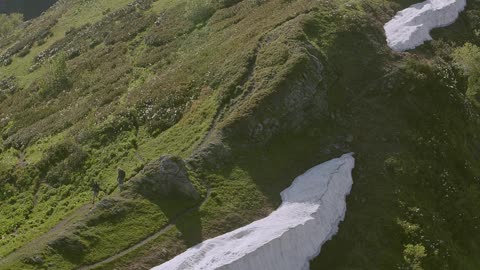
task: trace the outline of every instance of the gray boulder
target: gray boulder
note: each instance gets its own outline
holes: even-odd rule
[[[190,181],[184,161],[180,158],[172,156],[164,156],[159,159],[150,163],[137,175],[128,183],[127,188],[148,198],[155,199],[161,196],[180,195],[195,199],[198,199],[200,196],[198,192]]]

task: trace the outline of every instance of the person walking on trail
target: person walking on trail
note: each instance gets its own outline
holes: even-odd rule
[[[94,206],[95,202],[95,201],[98,196],[100,191],[100,187],[97,181],[94,181],[92,184],[93,198],[92,203]]]
[[[125,171],[119,167],[117,170],[118,171],[118,175],[117,179],[120,192],[123,191],[123,186],[126,175]]]

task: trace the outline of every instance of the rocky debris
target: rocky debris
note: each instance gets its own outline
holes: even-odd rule
[[[127,188],[148,198],[155,198],[179,194],[190,198],[197,199],[200,197],[198,192],[190,181],[184,161],[180,158],[172,156],[164,156],[159,159],[150,163],[136,176],[127,183]]]
[[[5,94],[12,94],[16,91],[18,87],[16,83],[16,78],[13,76],[11,76],[4,79],[0,80],[0,93]]]
[[[32,44],[28,44],[24,47],[17,53],[18,57],[24,57],[30,53],[30,50],[32,46]]]
[[[29,67],[28,72],[31,73],[40,68],[40,64],[36,63],[34,64],[33,65]]]
[[[2,59],[4,58],[0,58],[0,62],[5,66],[9,66],[12,62],[12,59],[8,57],[9,58]]]
[[[0,61],[3,65],[7,66],[11,64],[12,62],[12,58],[11,60],[12,55],[5,53],[1,55],[0,56]]]
[[[11,58],[16,55],[20,56],[24,56],[29,53],[31,49],[35,43],[40,44],[53,35],[50,30],[59,20],[54,19],[45,23],[36,31],[29,32],[21,38],[19,38],[15,44],[7,49],[0,57],[0,60],[3,62],[7,59]]]
[[[34,59],[34,63],[36,64],[45,62],[47,60],[53,56],[60,51],[59,50],[58,48],[54,48],[44,51],[37,55]]]
[[[23,259],[24,263],[37,266],[43,265],[45,263],[43,257],[39,255],[34,255],[34,256]]]

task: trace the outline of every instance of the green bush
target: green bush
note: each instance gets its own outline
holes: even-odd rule
[[[419,244],[414,245],[410,244],[406,244],[403,253],[405,262],[407,263],[408,269],[415,270],[421,270],[423,269],[421,265],[422,259],[427,256],[426,250],[424,246]]]
[[[453,56],[455,62],[465,74],[468,78],[468,85],[467,96],[471,98],[476,103],[480,102],[480,47],[470,43],[467,43],[463,46],[458,48],[454,51]]]
[[[80,169],[83,165],[87,157],[87,155],[79,145],[72,141],[65,141],[55,145],[46,150],[41,160],[38,162],[37,167],[43,175],[47,174],[47,176],[56,173],[56,171],[62,171],[64,174]],[[62,170],[55,170],[56,167]]]
[[[187,4],[186,6],[185,15],[189,20],[196,24],[204,23],[205,22],[214,14],[215,10],[211,1],[207,0],[190,0]]]
[[[58,186],[66,184],[72,183],[74,179],[74,174],[82,169],[83,166],[88,157],[87,153],[84,152],[81,148],[77,147],[78,148],[73,149],[71,154],[64,160],[54,166],[50,168],[45,177],[45,181],[53,186]]]
[[[220,7],[225,8],[230,7],[242,1],[243,0],[216,0],[218,3]]]
[[[68,69],[66,61],[68,57],[64,54],[60,54],[54,59],[50,62],[47,68],[47,73],[44,79],[40,83],[40,87],[39,94],[43,97],[55,97],[59,95],[62,91],[66,90],[71,87],[72,83],[70,77],[70,73]]]
[[[23,15],[18,13],[14,13],[9,15],[5,14],[0,14],[0,37],[4,37],[11,33],[17,26],[23,22]]]

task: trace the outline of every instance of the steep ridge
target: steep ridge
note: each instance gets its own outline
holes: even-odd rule
[[[206,241],[190,249],[168,262],[153,269],[156,270],[181,270],[195,269],[199,270],[228,269],[234,270],[259,269],[293,270],[309,269],[309,260],[317,256],[323,243],[333,237],[337,232],[339,222],[343,220],[346,209],[345,197],[349,194],[352,184],[351,170],[354,166],[354,159],[350,153],[339,158],[331,160],[315,167],[295,179],[292,185],[281,193],[283,204],[269,216],[226,234]]]
[[[431,40],[430,31],[435,28],[442,27],[449,25],[456,21],[461,11],[463,11],[466,5],[466,0],[429,0],[414,5],[397,13],[395,17],[384,26],[387,37],[388,44],[393,50],[402,51],[412,49],[422,44],[427,40]]]

